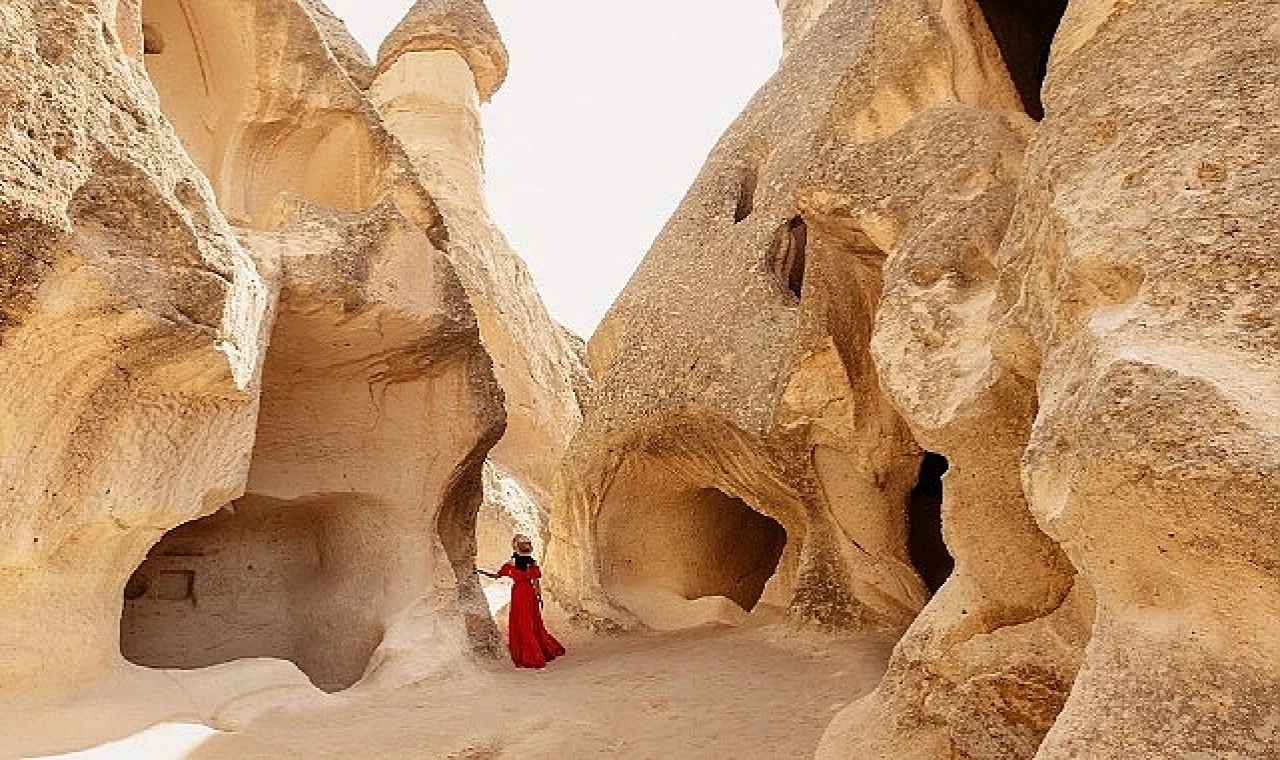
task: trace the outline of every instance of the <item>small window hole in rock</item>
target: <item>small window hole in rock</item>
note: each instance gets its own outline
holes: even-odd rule
[[[1039,122],[1044,116],[1041,89],[1045,80],[1052,42],[1067,7],[1068,0],[979,0],[979,4],[989,27],[999,47],[1006,66],[1017,89],[1028,115]]]
[[[739,186],[734,218],[735,224],[742,222],[749,217],[754,208],[755,196],[759,178],[758,170],[753,167],[748,167],[742,174]]]
[[[143,24],[142,28],[144,53],[148,55],[157,55],[161,54],[165,51],[166,45],[165,39],[161,31],[155,26],[151,24]]]
[[[769,262],[771,271],[779,286],[797,301],[802,296],[806,265],[806,252],[808,244],[808,226],[802,217],[796,216],[781,226],[775,235]]]
[[[913,565],[931,593],[936,592],[945,582],[954,568],[954,561],[943,539],[942,521],[943,488],[942,477],[949,467],[946,457],[927,451],[920,467],[920,474],[916,485],[910,494],[908,505],[909,551]]]

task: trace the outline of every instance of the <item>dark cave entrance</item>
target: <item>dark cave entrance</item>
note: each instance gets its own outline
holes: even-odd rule
[[[619,505],[602,516],[598,531],[601,549],[607,557],[605,585],[624,588],[657,587],[690,599],[711,596],[726,596],[747,611],[754,608],[777,569],[788,539],[782,524],[756,510],[746,502],[714,488],[693,488],[670,494],[643,506]]]
[[[244,498],[214,514],[171,529],[153,548],[125,586],[120,633],[121,652],[132,663],[154,668],[195,669],[246,658],[270,657],[292,661],[320,688],[329,692],[346,689],[361,678],[385,631],[378,617],[379,590],[385,577],[360,550],[371,520],[380,519],[346,500],[333,498],[286,503],[262,498]]]
[[[917,483],[910,494],[908,504],[908,548],[913,565],[931,593],[936,592],[945,582],[954,568],[954,560],[950,554],[943,538],[942,525],[943,486],[942,477],[950,467],[945,457],[927,451],[921,464]]]
[[[797,301],[801,298],[806,267],[806,256],[808,244],[808,226],[802,217],[796,216],[781,226],[775,236],[770,257],[770,268],[779,286],[787,292]]]
[[[758,172],[755,168],[748,168],[744,172],[740,183],[734,218],[735,224],[742,222],[749,217],[753,210],[755,195],[759,179]]]
[[[1069,0],[979,0],[979,4],[1001,52],[1008,70],[1023,102],[1027,114],[1038,121],[1044,116],[1041,91],[1046,75],[1052,41],[1067,7]]]

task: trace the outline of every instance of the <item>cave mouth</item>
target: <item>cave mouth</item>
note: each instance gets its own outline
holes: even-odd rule
[[[927,451],[920,467],[918,479],[908,498],[908,545],[912,564],[932,594],[937,592],[949,577],[954,568],[954,561],[944,541],[942,528],[943,478],[949,467],[946,457]]]
[[[623,588],[660,588],[691,600],[711,596],[726,597],[748,612],[756,606],[780,562],[788,535],[780,523],[756,510],[743,500],[729,495],[716,488],[692,488],[669,494],[639,508],[632,504],[615,510],[600,523],[600,544],[605,557],[604,578],[606,585]]]
[[[788,294],[793,302],[801,300],[807,263],[806,258],[808,243],[808,225],[801,216],[796,216],[781,225],[774,236],[769,257],[769,267],[779,287]]]
[[[1017,89],[1027,114],[1039,122],[1045,114],[1040,92],[1046,76],[1052,42],[1067,7],[1069,0],[979,0],[979,5],[999,48],[1008,71]]]
[[[332,692],[353,686],[362,676],[385,631],[376,616],[382,578],[368,556],[361,556],[359,535],[366,532],[352,523],[352,504],[335,499],[288,504],[260,498],[245,498],[211,515],[173,528],[156,544],[125,586],[120,635],[121,652],[133,664],[164,669],[195,669],[246,658],[275,658],[293,661],[319,689]]]

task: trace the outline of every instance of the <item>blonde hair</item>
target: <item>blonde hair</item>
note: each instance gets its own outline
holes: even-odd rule
[[[533,543],[531,538],[524,534],[516,534],[512,539],[512,549],[519,552],[523,551],[521,547],[528,545],[529,553],[533,552]]]

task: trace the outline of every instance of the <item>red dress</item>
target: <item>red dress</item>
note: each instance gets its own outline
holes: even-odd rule
[[[542,576],[536,563],[523,572],[509,562],[500,568],[497,575],[511,578],[514,582],[509,610],[509,648],[512,661],[517,667],[532,668],[543,668],[547,662],[565,654],[566,650],[545,628],[533,582]]]

